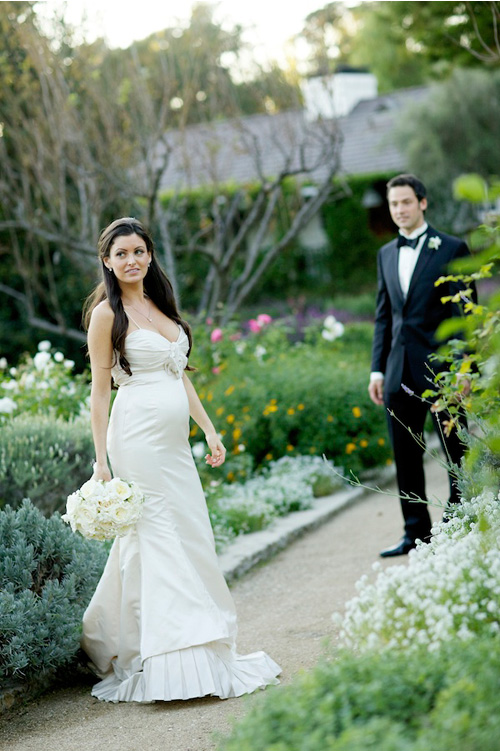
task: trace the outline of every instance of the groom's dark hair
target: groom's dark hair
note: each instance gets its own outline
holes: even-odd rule
[[[414,191],[418,200],[420,201],[427,196],[426,186],[415,176],[411,174],[400,174],[390,179],[387,184],[387,194],[392,187],[407,186],[411,187]]]

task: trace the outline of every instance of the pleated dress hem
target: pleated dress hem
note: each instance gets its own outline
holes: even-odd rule
[[[122,677],[116,669],[92,688],[92,695],[101,700],[114,703],[122,701],[144,703],[159,701],[188,700],[208,696],[212,696],[224,699],[237,697],[251,693],[260,688],[279,683],[277,676],[282,670],[266,653],[261,651],[243,656],[237,655],[226,645],[201,645],[153,656],[144,660],[141,671]]]

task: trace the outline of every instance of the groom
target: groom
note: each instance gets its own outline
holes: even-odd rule
[[[387,185],[387,198],[392,219],[399,229],[399,236],[381,248],[378,255],[378,289],[369,394],[375,405],[386,404],[389,432],[394,453],[404,526],[404,535],[398,543],[380,553],[382,557],[405,555],[416,546],[416,539],[427,540],[430,536],[431,522],[426,502],[423,449],[411,434],[422,436],[429,404],[421,401],[419,395],[432,386],[433,376],[440,364],[428,358],[440,345],[434,335],[442,321],[463,313],[460,305],[441,302],[441,297],[456,293],[461,288],[455,283],[445,283],[435,287],[435,281],[447,272],[451,261],[469,254],[468,246],[461,240],[438,231],[427,224],[424,214],[427,207],[426,188],[414,175],[403,174],[391,179]],[[448,461],[459,466],[465,448],[459,439],[456,428],[446,437],[443,423],[450,419],[447,412],[431,412],[432,416]],[[458,489],[450,473],[450,503],[459,502]]]

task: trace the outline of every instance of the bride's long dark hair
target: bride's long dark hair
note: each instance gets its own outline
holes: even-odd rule
[[[140,221],[132,217],[124,217],[114,221],[101,232],[98,242],[98,255],[101,262],[102,280],[87,299],[83,309],[83,323],[87,331],[93,310],[101,302],[107,299],[114,313],[114,320],[111,334],[113,349],[120,365],[127,374],[131,376],[131,370],[125,354],[125,341],[129,323],[122,302],[121,289],[114,273],[109,273],[104,263],[104,259],[109,257],[111,248],[117,237],[136,234],[144,241],[151,256],[151,262],[144,280],[144,291],[157,308],[185,330],[189,343],[188,358],[192,347],[192,337],[189,324],[180,317],[171,283],[157,262],[155,253],[153,240]],[[194,370],[189,365],[186,370]]]

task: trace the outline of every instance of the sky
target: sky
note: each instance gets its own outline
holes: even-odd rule
[[[80,25],[84,14],[88,17],[84,24],[88,30],[86,37],[90,42],[93,37],[104,37],[111,47],[127,47],[134,40],[143,38],[158,30],[174,26],[189,19],[194,0],[141,0],[131,3],[126,0],[51,0],[39,3],[41,14],[50,13],[52,8],[66,7],[65,16],[69,23]],[[255,57],[261,62],[271,59],[282,63],[286,58],[285,50],[286,42],[303,28],[305,18],[310,13],[327,4],[328,0],[293,0],[281,2],[277,0],[218,0],[217,5],[216,20],[227,21],[229,25],[239,24],[248,29],[244,40],[251,43]]]

